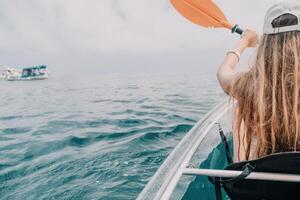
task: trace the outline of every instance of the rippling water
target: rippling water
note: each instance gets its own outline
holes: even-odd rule
[[[54,73],[51,79],[45,81],[15,82],[0,81],[0,199],[129,199],[134,199],[143,188],[173,148],[201,117],[220,101],[222,94],[218,86],[213,73],[191,73],[118,74],[102,74],[97,77],[69,78],[55,77]]]

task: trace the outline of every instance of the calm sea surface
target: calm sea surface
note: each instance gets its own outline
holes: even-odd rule
[[[60,199],[135,199],[142,189],[175,146],[201,117],[222,100],[223,95],[217,83],[214,73],[205,73],[199,72],[148,73],[120,74],[102,74],[72,78],[53,76],[48,80],[42,81],[14,82],[0,81],[0,199],[11,200]]]

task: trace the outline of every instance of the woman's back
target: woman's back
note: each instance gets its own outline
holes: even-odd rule
[[[296,31],[270,35],[264,35],[261,40],[257,54],[257,60],[255,66],[248,72],[238,78],[233,86],[233,94],[237,101],[237,105],[235,119],[235,130],[240,132],[242,123],[244,124],[244,132],[248,146],[246,149],[246,158],[249,158],[251,146],[254,138],[258,141],[257,150],[257,156],[259,157],[277,152],[298,150],[299,144],[299,80],[299,67],[300,51],[298,50],[300,46],[300,34]]]
[[[239,57],[232,54],[227,56],[224,62],[219,69],[218,78],[225,91],[237,100],[234,119],[235,141],[235,151],[239,160],[246,160],[279,152],[296,151],[300,149],[299,121],[300,117],[299,115],[300,107],[299,102],[300,82],[299,78],[300,70],[300,34],[297,27],[298,19],[292,12],[295,7],[293,4],[286,8],[287,12],[283,9],[284,3],[273,6],[267,14],[264,31],[264,34],[260,40],[255,64],[248,72],[241,74],[235,73],[231,71],[232,75],[228,77],[228,71],[235,66],[234,57]],[[248,44],[258,36],[252,31],[248,30],[242,38],[244,37]],[[243,42],[237,45],[237,51],[244,50]],[[269,34],[271,25],[277,32]],[[281,26],[285,28],[280,32]],[[280,10],[281,13],[274,15]],[[269,19],[271,15],[272,20]]]

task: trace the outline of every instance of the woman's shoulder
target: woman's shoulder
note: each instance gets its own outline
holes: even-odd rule
[[[245,94],[246,93],[252,93],[255,89],[255,75],[252,69],[248,71],[239,73],[239,74],[234,81],[232,87],[232,96],[234,97],[238,97],[242,96],[242,98]]]

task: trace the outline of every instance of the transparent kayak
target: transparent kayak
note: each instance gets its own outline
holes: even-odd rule
[[[188,199],[204,199],[206,200],[215,199],[214,186],[209,182],[207,177],[203,176],[190,175],[187,171],[191,168],[222,169],[227,165],[226,156],[224,146],[221,142],[221,138],[219,132],[219,127],[218,123],[221,125],[224,132],[230,139],[232,130],[232,110],[233,104],[227,99],[216,107],[210,112],[191,129],[168,157],[149,182],[137,199],[140,200],[149,200]],[[232,140],[229,142],[232,149]]]

